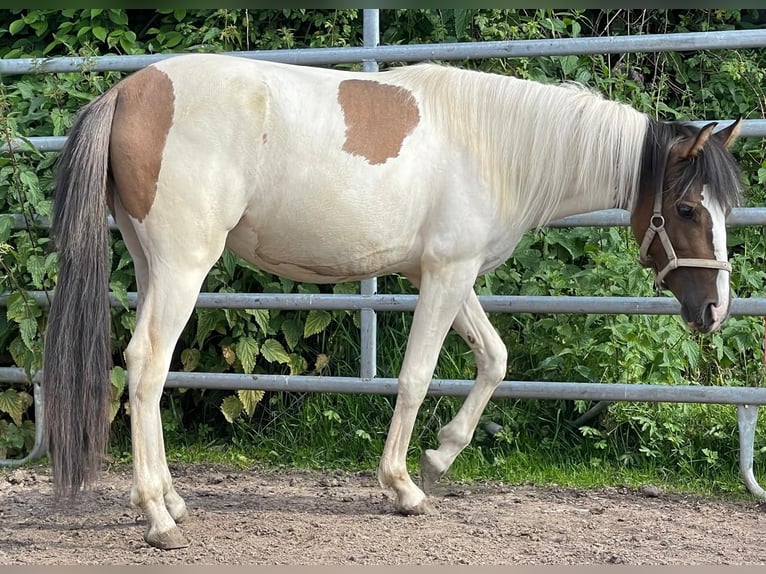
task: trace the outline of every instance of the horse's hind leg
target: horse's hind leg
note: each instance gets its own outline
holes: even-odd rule
[[[457,456],[469,443],[472,438],[480,417],[498,384],[502,381],[507,369],[507,350],[502,340],[488,319],[475,293],[472,292],[459,311],[453,326],[474,352],[477,366],[476,382],[456,416],[439,431],[438,438],[440,445],[438,450],[426,450],[421,457],[421,479],[424,490],[428,492],[436,481],[447,471]]]
[[[178,548],[188,545],[175,522],[187,516],[184,501],[175,493],[166,461],[159,404],[175,345],[193,310],[202,283],[209,270],[224,250],[226,231],[217,232],[198,225],[191,230],[179,224],[169,235],[162,228],[158,234],[153,234],[151,225],[133,226],[118,207],[118,220],[129,248],[137,263],[136,269],[141,292],[135,332],[125,352],[128,379],[133,456],[133,483],[131,491],[131,503],[142,508],[149,522],[144,538],[151,545],[162,549]]]
[[[145,540],[153,546],[165,549],[182,547],[188,544],[177,528],[173,514],[180,518],[185,517],[185,506],[182,499],[172,490],[166,461],[159,406],[173,351],[181,332],[193,309],[202,282],[209,269],[208,265],[175,265],[163,262],[150,267],[151,273],[134,335],[125,353],[127,365],[130,399],[134,475],[130,501],[146,513],[148,522]]]
[[[132,223],[121,204],[119,197],[115,194],[114,198],[115,206],[115,217],[121,232],[124,241],[133,259],[137,286],[138,299],[136,309],[137,316],[142,315],[142,309],[149,282],[148,261]],[[165,506],[175,522],[179,523],[187,518],[188,514],[184,500],[178,495],[172,483],[172,478],[166,460],[164,446],[160,444],[158,450],[161,456],[161,469]],[[161,426],[161,419],[156,422]],[[161,416],[158,410],[157,417]]]

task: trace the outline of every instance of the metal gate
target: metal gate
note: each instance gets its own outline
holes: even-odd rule
[[[523,57],[716,49],[737,49],[766,47],[766,30],[754,30],[541,40],[500,41],[425,45],[379,46],[379,9],[364,9],[364,47],[232,52],[236,56],[307,65],[326,65],[362,61],[364,71],[376,71],[379,62]],[[165,387],[173,387],[372,394],[396,394],[396,379],[376,377],[377,311],[413,312],[417,295],[379,294],[375,278],[361,282],[360,295],[245,293],[241,294],[201,293],[196,307],[299,310],[359,310],[361,314],[361,357],[359,377],[335,377],[193,372],[170,372]],[[681,402],[737,404],[740,450],[740,471],[749,490],[760,498],[766,495],[753,476],[753,449],[759,405],[766,405],[766,388],[530,381],[503,381],[492,397],[612,401]],[[479,297],[485,311],[513,313],[679,314],[680,304],[670,297],[491,296]],[[39,61],[32,59],[0,60],[0,74],[77,72],[86,69],[97,71],[133,71],[175,54],[143,56],[62,57]],[[549,223],[549,227],[599,226],[628,226],[629,212],[614,208],[566,218]],[[37,424],[35,446],[25,458],[0,460],[0,465],[16,465],[43,456],[43,396],[37,378],[34,382],[34,404]],[[735,208],[727,220],[729,226],[766,225],[766,207]],[[429,395],[466,396],[474,381],[441,379],[430,382]],[[766,298],[733,299],[731,315],[766,316]],[[64,145],[65,137],[33,137],[28,139],[39,151],[59,151]],[[741,137],[766,137],[766,119],[743,121]],[[23,368],[0,367],[0,381],[20,383],[29,382]],[[45,292],[29,292],[29,296],[44,307],[48,301]],[[136,293],[128,294],[129,307],[135,307]],[[23,218],[16,216],[16,228],[24,227]],[[8,297],[0,295],[0,306],[5,306]],[[113,307],[121,304],[112,296]]]

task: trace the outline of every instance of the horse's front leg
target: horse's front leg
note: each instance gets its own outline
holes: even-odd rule
[[[453,326],[473,351],[476,360],[477,372],[475,384],[454,419],[442,428],[438,435],[440,445],[437,450],[427,449],[421,458],[421,479],[424,489],[427,493],[432,486],[449,468],[460,452],[468,445],[472,438],[479,420],[494,391],[505,375],[507,368],[507,350],[502,340],[490,322],[475,293],[471,293],[464,303],[456,318]]]
[[[398,393],[395,407],[378,472],[380,485],[395,490],[395,509],[404,514],[422,514],[430,511],[425,494],[412,480],[407,470],[407,452],[418,411],[427,392],[444,339],[461,305],[471,291],[478,267],[473,261],[443,265],[424,265],[421,277],[412,281],[421,287],[401,371],[398,380]]]

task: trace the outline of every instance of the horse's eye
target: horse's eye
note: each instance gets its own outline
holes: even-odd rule
[[[691,205],[682,203],[677,205],[676,209],[678,214],[681,218],[688,219],[692,219],[695,214],[695,208]]]

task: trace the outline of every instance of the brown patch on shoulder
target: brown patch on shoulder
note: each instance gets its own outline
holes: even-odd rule
[[[339,86],[338,100],[343,111],[346,128],[346,139],[342,149],[351,154],[365,157],[370,164],[381,164],[390,158],[398,156],[404,139],[410,134],[420,121],[420,113],[416,102],[410,91],[397,86],[382,84],[376,81],[351,79],[341,82]]]
[[[141,221],[147,216],[154,202],[165,142],[173,120],[174,94],[172,82],[164,72],[150,66],[135,73],[121,82],[112,128],[110,146],[111,168],[116,190],[122,205],[132,217]]]

